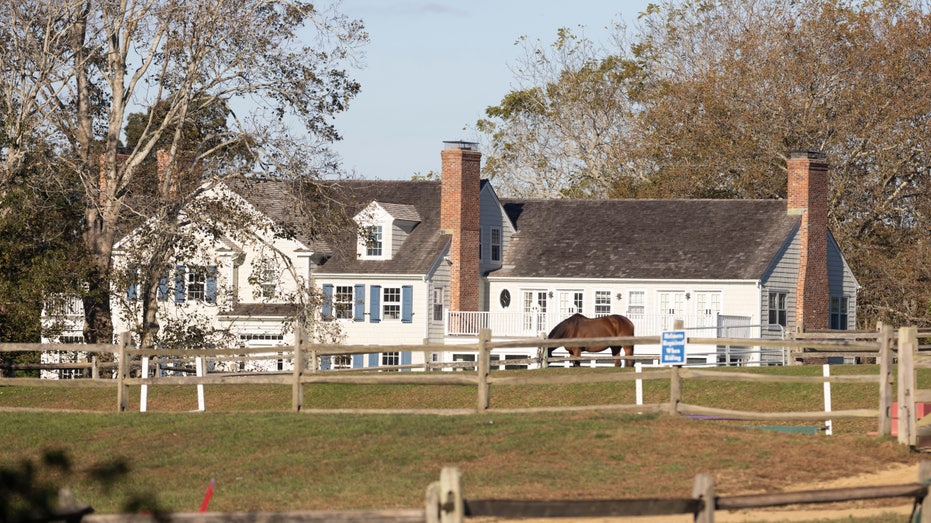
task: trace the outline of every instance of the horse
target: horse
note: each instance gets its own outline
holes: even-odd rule
[[[592,338],[634,336],[634,326],[631,320],[624,316],[618,314],[594,318],[589,318],[581,314],[576,313],[556,325],[547,335],[547,339]],[[615,362],[615,368],[621,366],[620,351],[623,347],[626,357],[633,356],[634,349],[633,345],[610,345]],[[586,347],[572,346],[565,346],[566,349],[574,359],[580,357],[582,351],[593,352],[602,351],[610,346],[590,346]],[[548,349],[548,357],[552,357],[555,346]],[[573,364],[578,367],[582,363],[576,359]],[[625,359],[629,366],[633,361]]]

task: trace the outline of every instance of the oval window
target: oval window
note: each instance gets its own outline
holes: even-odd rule
[[[510,292],[506,288],[500,292],[500,303],[503,308],[508,308],[509,304],[510,304],[511,298]]]

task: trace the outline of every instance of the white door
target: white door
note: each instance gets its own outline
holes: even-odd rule
[[[658,293],[659,312],[661,319],[661,329],[665,331],[673,329],[674,319],[684,319],[685,307],[684,308],[685,298],[685,291],[662,291]]]
[[[523,291],[523,325],[524,333],[534,336],[547,329],[546,321],[547,307],[547,291],[537,290],[531,290],[527,291]]]

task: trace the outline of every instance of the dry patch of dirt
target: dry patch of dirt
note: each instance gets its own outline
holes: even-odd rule
[[[913,500],[896,497],[896,499],[859,501],[840,504],[810,504],[770,509],[743,510],[737,511],[716,511],[714,521],[725,523],[758,522],[842,521],[850,518],[873,517],[885,514],[893,514],[901,517],[900,521],[907,521],[913,510]],[[895,464],[886,469],[875,472],[803,484],[796,484],[786,490],[796,491],[817,490],[851,487],[886,486],[914,483],[918,481],[919,463]],[[691,513],[677,516],[670,516],[627,518],[597,518],[575,519],[570,518],[530,519],[520,519],[521,523],[618,523],[622,521],[632,521],[638,523],[686,523],[694,521]],[[506,520],[492,518],[482,518],[481,523],[501,522]]]

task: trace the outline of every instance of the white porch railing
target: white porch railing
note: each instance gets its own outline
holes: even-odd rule
[[[547,333],[566,317],[552,313],[515,313],[448,311],[446,317],[446,328],[445,332],[447,336],[477,336],[480,329],[489,328],[494,336],[511,337],[534,337]],[[684,315],[640,314],[627,316],[635,324],[635,336],[659,336],[663,331],[672,329],[675,320],[682,320],[686,329],[690,329],[690,336],[711,337],[732,336],[735,332],[719,332],[719,315]],[[750,318],[746,318],[733,328],[749,328]],[[752,334],[755,337],[760,336],[759,325]]]

